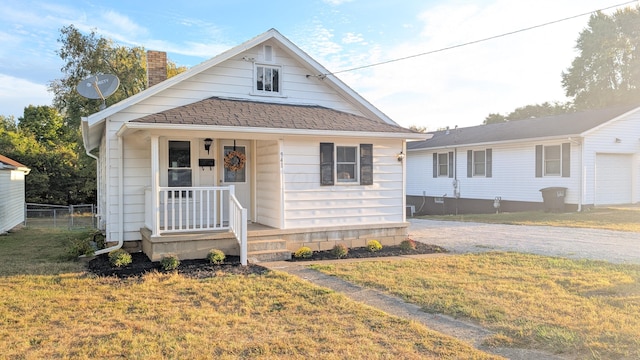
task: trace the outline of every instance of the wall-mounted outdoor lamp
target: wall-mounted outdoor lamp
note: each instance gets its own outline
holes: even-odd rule
[[[401,162],[404,160],[405,156],[405,155],[402,151],[398,154],[397,155],[397,159],[400,163]]]
[[[207,152],[209,155],[211,145],[213,141],[211,138],[206,138],[204,141],[204,148]]]

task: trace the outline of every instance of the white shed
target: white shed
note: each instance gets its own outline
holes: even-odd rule
[[[0,234],[5,233],[24,222],[25,210],[25,176],[29,174],[30,169],[24,165],[18,162],[0,154]]]

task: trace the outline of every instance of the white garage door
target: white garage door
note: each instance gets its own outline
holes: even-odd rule
[[[595,205],[628,204],[632,202],[632,156],[624,154],[596,154],[596,166]]]

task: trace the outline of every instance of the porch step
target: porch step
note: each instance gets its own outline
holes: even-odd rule
[[[287,250],[287,244],[285,240],[279,239],[270,239],[268,240],[249,240],[247,245],[247,249],[249,253],[258,251],[271,250]]]
[[[287,248],[287,242],[282,239],[263,239],[259,240],[249,240],[247,245],[248,257],[251,261],[270,261],[287,260],[291,258],[291,253]]]
[[[256,262],[263,262],[274,261],[291,260],[291,252],[285,249],[283,250],[266,250],[254,251],[248,252],[248,256],[249,262],[255,263]]]

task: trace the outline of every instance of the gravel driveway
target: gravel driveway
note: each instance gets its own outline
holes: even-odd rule
[[[542,226],[507,225],[464,222],[426,220],[421,219],[410,219],[409,236],[414,240],[442,246],[453,253],[460,253],[494,251],[511,251],[577,259],[605,260],[614,263],[640,264],[640,233],[592,229]]]

